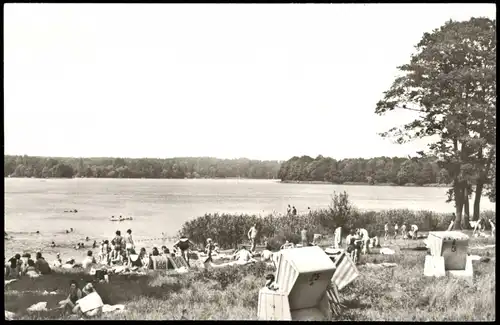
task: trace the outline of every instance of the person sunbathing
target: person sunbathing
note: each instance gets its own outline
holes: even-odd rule
[[[285,244],[283,244],[280,248],[280,250],[293,248],[294,246],[294,244],[289,242],[290,241],[286,240]]]
[[[170,256],[170,252],[168,248],[165,246],[163,246],[161,247],[162,251],[161,255],[168,256]]]
[[[134,268],[135,267],[139,268],[143,267],[142,259],[140,254],[136,254],[135,250],[133,249],[130,250],[129,259],[129,263],[130,267]]]
[[[60,257],[60,253],[57,253],[56,255],[56,259],[52,262],[52,266],[55,267],[62,267],[63,263],[62,264],[62,259]]]
[[[267,262],[272,262],[272,256],[273,254],[271,250],[270,251],[270,247],[267,247],[262,251],[261,256],[261,260]]]
[[[240,265],[244,265],[246,264],[255,262],[255,258],[254,260],[253,257],[250,251],[247,250],[245,246],[241,246],[243,247],[236,253],[235,258],[237,260],[236,263]]]
[[[77,314],[82,314],[83,316],[90,317],[96,316],[102,313],[102,309],[103,305],[102,299],[97,292],[90,281],[84,287],[82,290],[82,298],[77,301],[73,312]],[[85,301],[85,307],[83,301],[88,299],[92,299],[89,301]],[[94,295],[91,298],[90,295]]]
[[[77,281],[71,279],[70,284],[70,291],[68,297],[64,300],[58,303],[63,308],[65,313],[74,313],[78,312],[78,308],[76,308],[77,304],[77,301],[83,297],[83,295],[82,291],[79,287]]]
[[[27,268],[25,270],[25,274],[29,276],[30,277],[36,277],[40,276],[40,274],[36,268],[35,266],[35,262],[33,260],[29,259],[27,264]]]
[[[123,263],[123,256],[119,246],[115,246],[115,249],[111,252],[110,261],[112,265],[122,265]]]
[[[49,274],[51,273],[51,269],[48,263],[43,257],[41,252],[37,252],[36,255],[36,261],[34,264],[38,272],[40,272],[40,274]]]
[[[93,258],[93,253],[90,249],[87,253],[87,256],[83,259],[82,263],[82,267],[85,269],[86,269],[93,265],[97,263],[94,257]]]

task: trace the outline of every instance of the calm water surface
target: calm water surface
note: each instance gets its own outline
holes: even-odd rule
[[[283,212],[288,204],[295,205],[299,212],[306,212],[308,206],[312,209],[328,207],[331,195],[335,191],[347,191],[352,202],[360,209],[377,210],[406,208],[416,210],[432,210],[438,212],[453,212],[453,205],[445,203],[446,188],[357,186],[329,185],[285,184],[267,180],[160,180],[134,179],[73,179],[69,180],[49,179],[23,179],[5,178],[5,228],[7,232],[29,232],[38,230],[45,233],[63,233],[65,229],[74,228],[80,233],[93,237],[112,236],[117,229],[125,230],[132,227],[135,236],[144,238],[159,235],[163,232],[171,235],[175,234],[186,220],[208,213],[220,212],[237,213],[266,213],[274,211]],[[134,217],[134,221],[110,222],[109,217],[121,215]],[[481,205],[482,210],[494,210],[496,206],[484,198]],[[68,209],[78,209],[78,213],[63,213]]]

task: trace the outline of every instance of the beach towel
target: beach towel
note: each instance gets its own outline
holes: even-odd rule
[[[15,314],[15,313],[5,310],[5,320],[14,320]]]
[[[385,255],[394,255],[395,253],[395,251],[389,248],[385,247],[380,249],[380,254]]]
[[[27,311],[31,312],[40,311],[46,311],[47,302],[40,302],[33,305],[28,308],[27,307]]]
[[[82,312],[85,313],[87,312],[103,306],[104,305],[101,298],[97,292],[92,292],[83,298],[79,299],[77,302],[78,306],[79,305]]]
[[[110,305],[107,304],[102,306],[102,312],[105,313],[106,313],[114,311],[120,311],[125,309],[125,306],[121,304],[111,305]]]

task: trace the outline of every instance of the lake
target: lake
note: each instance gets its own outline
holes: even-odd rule
[[[221,212],[259,214],[257,213],[285,212],[288,204],[295,206],[299,212],[307,212],[307,207],[314,209],[328,207],[332,192],[347,191],[353,204],[361,209],[377,210],[406,208],[416,210],[428,210],[451,213],[454,209],[452,204],[445,203],[447,188],[332,185],[286,184],[268,180],[243,180],[231,179],[221,180],[199,179],[165,180],[135,179],[39,179],[5,178],[5,228],[6,232],[23,233],[38,231],[44,233],[61,234],[71,227],[86,236],[112,238],[116,229],[121,229],[123,234],[130,227],[137,239],[158,236],[163,232],[169,235],[175,235],[185,221],[207,213]],[[112,215],[134,216],[134,221],[113,222],[108,221]],[[481,206],[482,210],[495,210],[495,205],[484,198]],[[78,213],[63,213],[70,209],[77,209]]]

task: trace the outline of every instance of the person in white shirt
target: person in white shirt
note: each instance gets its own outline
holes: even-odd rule
[[[362,248],[362,253],[364,254],[368,254],[369,250],[369,244],[370,240],[369,235],[367,230],[363,228],[361,228],[357,230],[357,234],[361,237],[363,247]]]
[[[401,225],[401,234],[403,239],[407,239],[408,237],[406,229],[406,224],[403,223],[402,227]]]
[[[388,240],[389,234],[389,225],[387,222],[384,226],[384,239],[387,240]]]
[[[418,237],[418,229],[417,225],[413,224],[412,224],[410,229],[411,231],[411,236],[415,241]]]
[[[397,223],[395,223],[394,230],[394,239],[397,239],[398,231],[399,228]]]
[[[87,256],[83,259],[82,263],[82,267],[85,269],[97,263],[94,257],[93,256],[93,252],[89,250],[87,253]]]

